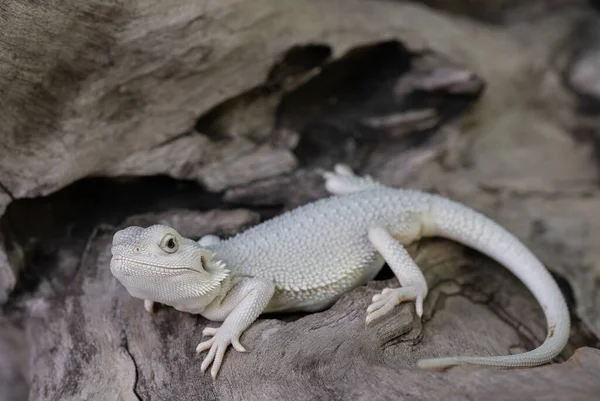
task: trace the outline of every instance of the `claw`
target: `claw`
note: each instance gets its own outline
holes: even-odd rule
[[[213,362],[217,348],[213,342],[210,347],[208,355],[206,356],[201,365],[201,372],[205,372],[212,362]],[[200,347],[200,346],[201,345],[197,346]]]
[[[383,299],[384,295],[383,293],[379,293],[381,294],[377,294],[373,296],[372,301],[373,303],[378,301],[382,299]]]
[[[232,340],[232,346],[239,352],[247,352],[247,351],[244,346],[240,343],[239,338],[236,338]]]
[[[385,299],[381,300],[381,299],[376,302],[371,303],[368,307],[367,309],[367,313],[370,313],[378,310],[385,306],[387,302]]]
[[[424,303],[423,297],[419,296],[419,298],[418,296],[415,302],[417,316],[420,318],[423,316],[423,301]]]
[[[384,301],[374,305],[372,304],[367,310],[366,324],[369,325],[375,321],[383,317],[393,310],[395,304],[389,303]]]
[[[196,353],[200,353],[207,350],[211,348],[214,342],[214,338],[212,338],[208,340],[198,344],[198,345],[196,348]]]
[[[229,344],[229,343],[224,346],[218,346],[216,350],[216,354],[212,364],[211,373],[213,380],[217,378],[216,377],[219,371],[223,361],[225,352]]]

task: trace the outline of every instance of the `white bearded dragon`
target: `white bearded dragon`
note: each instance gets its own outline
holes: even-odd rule
[[[548,336],[539,348],[516,355],[489,357],[466,356],[420,360],[417,365],[422,368],[443,368],[464,363],[502,367],[528,367],[550,362],[563,349],[569,337],[570,319],[565,300],[555,281],[539,260],[509,232],[476,211],[444,198],[416,191],[389,188],[369,177],[357,177],[347,166],[337,165],[334,172],[325,172],[326,188],[333,196],[308,204],[269,220],[224,241],[212,235],[201,238],[198,242],[183,237],[171,227],[156,225],[147,228],[131,227],[118,231],[113,237],[111,271],[132,296],[145,300],[145,308],[152,312],[153,302],[159,302],[189,313],[200,314],[209,320],[223,322],[219,328],[204,328],[202,335],[212,337],[197,346],[196,352],[209,351],[201,366],[203,372],[212,364],[211,375],[215,379],[230,344],[236,351],[245,352],[239,336],[264,312],[319,311],[329,307],[344,293],[373,279],[386,261],[402,287],[385,289],[374,297],[366,312],[366,324],[372,324],[402,302],[414,301],[417,315],[421,318],[428,287],[422,273],[403,247],[422,237],[437,236],[454,240],[480,251],[504,265],[526,285],[541,305],[548,324]]]

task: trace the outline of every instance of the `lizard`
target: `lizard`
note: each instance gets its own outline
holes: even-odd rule
[[[444,237],[477,250],[503,265],[522,281],[540,304],[547,323],[547,336],[540,346],[524,353],[502,356],[464,356],[421,359],[416,366],[423,369],[443,369],[458,365],[471,364],[510,368],[535,366],[550,362],[566,345],[570,330],[570,316],[564,296],[548,270],[516,236],[483,214],[458,202],[436,194],[410,189],[399,189],[387,186],[369,176],[358,176],[346,165],[340,164],[322,174],[329,195],[276,216],[226,239],[211,234],[196,240],[184,237],[171,227],[159,224],[146,227],[130,226],[117,231],[112,238],[110,270],[132,297],[144,300],[145,309],[152,313],[154,303],[161,303],[192,314],[200,314],[209,320],[222,323],[218,328],[206,327],[201,334],[209,339],[198,344],[196,353],[208,351],[201,365],[202,373],[209,368],[212,378],[216,378],[229,345],[239,352],[248,352],[239,339],[261,314],[276,312],[317,312],[330,307],[345,293],[373,279],[386,262],[400,283],[400,287],[384,289],[373,297],[366,311],[365,324],[372,325],[403,302],[414,302],[416,315],[421,319],[428,288],[424,275],[406,250],[406,246],[424,237]]]

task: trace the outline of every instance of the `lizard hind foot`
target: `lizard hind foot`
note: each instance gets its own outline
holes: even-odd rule
[[[335,195],[342,195],[366,190],[381,186],[379,183],[369,176],[357,176],[350,167],[344,164],[338,164],[334,166],[334,171],[328,171],[321,174],[325,180],[325,187],[328,192]]]
[[[423,297],[415,287],[409,287],[391,288],[386,288],[379,294],[377,294],[373,297],[372,302],[367,309],[367,315],[365,321],[367,326],[389,314],[396,306],[403,302],[410,301],[415,301],[416,310],[417,316],[421,317],[423,313]]]

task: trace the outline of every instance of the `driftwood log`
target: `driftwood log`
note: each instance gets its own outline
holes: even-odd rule
[[[600,80],[598,71],[599,17],[587,2],[489,2],[477,10],[471,1],[423,2],[452,12],[444,13],[414,3],[352,0],[210,1],[171,0],[48,2],[6,1],[0,4],[0,277],[0,400],[303,399],[593,399],[599,393],[600,277],[600,200],[598,158]],[[501,266],[465,247],[440,239],[423,240],[409,249],[431,286],[422,323],[408,304],[374,327],[364,327],[364,312],[374,292],[397,283],[389,271],[345,296],[328,311],[313,314],[263,317],[241,338],[250,353],[229,352],[217,383],[199,371],[201,358],[193,352],[203,327],[215,324],[164,306],[151,316],[109,273],[111,235],[123,225],[167,222],[193,238],[210,232],[227,236],[300,204],[325,196],[319,172],[341,161],[390,185],[435,191],[481,210],[519,236],[554,273],[572,309],[573,327],[570,343],[553,365],[508,371],[465,366],[441,373],[416,371],[413,363],[421,357],[470,354],[493,355],[529,350],[543,341],[546,327],[539,307],[525,288]]]

